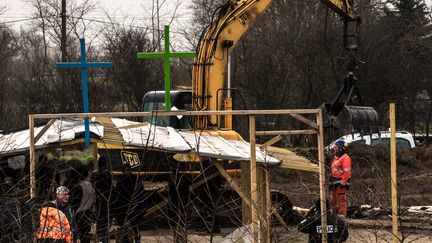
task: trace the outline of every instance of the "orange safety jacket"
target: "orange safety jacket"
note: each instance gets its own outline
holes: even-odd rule
[[[52,207],[43,207],[40,211],[39,222],[39,226],[37,232],[37,239],[50,239],[63,240],[68,243],[72,242],[72,234],[70,224],[65,214],[60,210],[56,208]]]
[[[351,158],[346,154],[344,154],[338,157],[337,156],[333,159],[331,167],[331,180],[330,185],[334,185],[336,186],[340,185],[345,186],[350,186],[351,171],[352,165]]]

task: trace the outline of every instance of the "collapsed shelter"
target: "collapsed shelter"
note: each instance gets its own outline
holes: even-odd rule
[[[305,110],[244,111],[194,112],[159,112],[158,116],[190,116],[216,114],[221,115],[228,114],[249,116],[250,142],[246,142],[241,139],[229,139],[220,131],[213,132],[205,131],[185,131],[122,119],[114,117],[136,117],[155,114],[149,112],[131,113],[52,114],[38,114],[29,116],[29,130],[1,136],[0,143],[2,148],[1,157],[11,157],[29,154],[30,170],[30,196],[35,197],[37,193],[35,172],[38,154],[60,150],[81,149],[89,151],[95,158],[102,155],[111,159],[111,174],[116,175],[121,174],[122,164],[129,164],[133,169],[134,173],[146,176],[152,181],[166,181],[169,176],[187,174],[196,176],[186,189],[191,191],[219,176],[225,179],[227,184],[241,197],[242,211],[241,221],[243,225],[250,225],[252,239],[262,239],[266,242],[270,242],[270,218],[272,214],[284,225],[284,219],[277,210],[272,210],[270,202],[270,189],[268,181],[268,169],[275,166],[291,169],[297,169],[320,173],[321,198],[325,197],[324,180],[324,163],[313,164],[308,160],[298,156],[286,149],[270,146],[280,140],[280,135],[303,134],[317,135],[319,161],[323,161],[323,134],[321,110],[317,109]],[[307,130],[255,131],[255,117],[259,115],[289,115],[308,125],[312,128]],[[92,118],[90,129],[92,135],[90,148],[84,148],[83,143],[84,122],[82,118],[87,116]],[[147,210],[146,217],[168,205],[168,200],[162,200]],[[255,139],[259,135],[276,136],[265,144],[257,146]],[[34,128],[35,119],[50,119],[45,126]],[[208,161],[215,170],[204,174],[203,162]],[[310,120],[304,116],[315,116]]]

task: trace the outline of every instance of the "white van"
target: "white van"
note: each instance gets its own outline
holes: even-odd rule
[[[331,147],[335,141],[342,139],[348,143],[355,143],[381,147],[389,147],[390,141],[390,131],[381,131],[379,135],[375,133],[371,135],[364,135],[362,136],[358,133],[346,135],[340,138],[331,143]],[[411,133],[403,131],[396,131],[396,148],[414,148],[415,146],[414,136]]]

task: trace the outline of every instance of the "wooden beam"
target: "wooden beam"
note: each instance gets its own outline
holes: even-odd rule
[[[146,210],[146,212],[143,217],[144,218],[148,217],[153,214],[157,212],[168,205],[167,199],[165,199],[165,200],[157,204]]]
[[[256,134],[258,136],[268,136],[285,135],[311,135],[316,134],[319,132],[315,130],[280,130],[278,131],[257,131]]]
[[[60,142],[59,145],[60,146],[67,146],[71,145],[80,144],[85,142],[85,138],[78,138],[80,139],[69,140],[71,141]],[[90,141],[92,143],[99,143],[103,140],[91,138]]]
[[[36,198],[36,180],[35,171],[36,167],[35,148],[34,125],[34,115],[30,113],[29,118],[29,140],[30,146],[29,150],[30,168],[29,174],[30,176],[30,194],[31,198]]]
[[[280,139],[281,141],[283,137],[280,135],[276,135],[278,136],[274,137],[268,141],[261,145],[260,144],[260,149],[261,149],[265,150],[266,148],[267,147],[272,145],[280,141]]]
[[[144,126],[146,126],[150,123],[146,122],[142,122],[144,123],[133,124],[125,126],[117,127],[115,128],[120,129],[127,129],[136,128]]]
[[[285,222],[282,217],[275,208],[272,213],[273,214],[275,215],[278,220],[287,231],[288,233],[291,230]]]
[[[111,148],[115,149],[112,147],[115,146],[122,148],[120,149],[136,148],[136,146],[126,146],[124,145],[124,141],[116,140],[107,139],[103,139],[103,142],[98,142],[98,147],[101,148],[106,149]],[[108,145],[105,145],[106,144]]]
[[[318,124],[310,120],[299,114],[288,114],[291,116],[308,125],[315,129],[319,129]]]
[[[317,114],[320,109],[285,109],[283,110],[243,110],[221,111],[170,111],[168,112],[164,111],[142,112],[117,112],[95,113],[72,113],[50,114],[34,114],[34,119],[64,118],[87,117],[127,117],[150,116],[175,116],[179,115],[186,116],[195,116],[218,115],[230,115],[228,114],[237,115],[276,115],[299,114]]]
[[[191,185],[189,188],[190,191],[192,191],[198,187],[202,185],[207,183],[209,181],[220,175],[218,171],[215,172],[211,174],[212,175],[207,176],[204,178]]]
[[[278,166],[280,168],[299,170],[318,173],[319,172],[319,168],[318,164],[314,164],[308,159],[302,156],[300,156],[296,154],[288,149],[269,146],[270,147],[266,147],[266,152],[270,155],[282,161]]]
[[[252,229],[253,241],[258,243],[259,237],[259,226],[260,224],[258,216],[258,210],[257,206],[258,204],[257,181],[257,173],[256,150],[256,128],[255,124],[256,122],[255,115],[249,115],[249,125],[250,147],[250,191],[251,199]]]
[[[259,183],[258,186],[258,207],[260,223],[260,228],[261,238],[263,243],[270,243],[271,241],[270,233],[271,229],[270,210],[271,199],[269,182],[267,169],[263,165],[257,166],[257,179]]]
[[[296,163],[287,161],[282,161],[282,163],[277,167],[285,169],[299,170],[308,172],[319,173],[319,166],[314,164],[312,164]]]
[[[38,143],[37,142],[45,133],[49,128],[56,120],[54,119],[50,119],[48,122],[36,136],[34,139],[34,143]]]
[[[212,161],[215,163],[213,163],[216,168],[222,177],[226,178],[225,179],[232,189],[233,189],[238,193],[240,197],[245,203],[246,204],[250,206],[251,204],[249,197],[243,192],[241,188],[225,170],[221,164],[218,161],[214,160]]]
[[[322,243],[327,243],[327,217],[326,200],[327,196],[326,193],[325,176],[325,172],[324,141],[324,134],[323,121],[322,110],[319,110],[317,116],[317,120],[319,127],[319,132],[317,137],[318,147],[319,174],[320,195],[321,205],[321,209],[322,215],[321,213],[322,236]]]
[[[243,225],[247,225],[251,223],[252,221],[251,209],[250,194],[249,194],[251,190],[250,183],[250,166],[251,166],[249,161],[242,161],[244,162],[240,162],[241,170],[240,180],[241,182],[241,190],[239,186],[239,188],[241,192],[245,195],[247,195],[245,197],[241,196],[242,200],[242,223]]]
[[[395,103],[390,103],[390,130],[391,134],[390,141],[390,145],[391,167],[391,190],[392,212],[392,221],[393,243],[400,242],[399,238],[398,223],[398,214],[397,191],[397,172],[396,149],[396,135],[395,137],[396,129],[395,104]]]

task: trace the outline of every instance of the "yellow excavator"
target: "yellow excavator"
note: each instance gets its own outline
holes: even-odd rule
[[[217,9],[216,18],[206,29],[199,43],[199,49],[192,68],[192,91],[172,91],[171,104],[181,109],[192,109],[198,111],[207,111],[228,110],[232,109],[232,97],[223,97],[223,93],[228,89],[224,87],[227,70],[228,56],[228,50],[234,48],[243,35],[266,10],[271,4],[273,0],[229,0]],[[348,70],[348,74],[345,78],[343,86],[332,103],[322,105],[325,127],[343,128],[351,132],[358,132],[367,133],[378,129],[378,113],[371,107],[363,106],[357,86],[357,79],[354,75],[356,58],[352,56]],[[361,20],[353,8],[353,0],[319,0],[324,4],[341,16],[344,23],[344,45],[351,52],[357,52],[357,41],[348,42],[348,39],[356,39],[357,31]],[[232,119],[228,114],[223,121],[216,115],[196,117],[191,125],[184,127],[189,122],[179,121],[174,118],[159,118],[165,121],[155,122],[160,125],[168,125],[178,128],[187,128],[204,129],[210,133],[213,129],[217,134],[230,137],[236,137],[231,133],[221,134],[220,128],[232,129]],[[150,91],[143,97],[143,111],[150,111],[161,107],[164,97],[162,91]],[[359,98],[360,106],[348,106],[354,94]],[[355,33],[349,35],[348,27],[351,22],[355,25]],[[151,103],[159,103],[159,105]]]
[[[199,50],[192,66],[192,90],[179,90],[171,91],[171,106],[181,110],[209,111],[228,110],[233,108],[230,96],[224,97],[225,86],[228,61],[228,50],[234,48],[244,33],[252,26],[259,16],[265,12],[273,0],[229,0],[217,9],[215,16],[217,16],[205,30],[199,43]],[[372,107],[358,106],[348,106],[352,96],[356,94],[359,96],[356,84],[357,80],[354,74],[355,61],[354,57],[344,81],[344,85],[340,90],[332,103],[321,105],[325,115],[325,126],[330,127],[338,127],[347,129],[351,132],[356,131],[367,132],[378,128],[378,114]],[[159,117],[155,116],[143,118],[144,120],[156,125],[169,126],[176,128],[183,128],[200,130],[207,134],[221,136],[226,138],[237,139],[242,139],[232,128],[232,121],[230,116],[225,116],[224,120],[215,115],[196,117],[192,120],[188,116],[179,117]],[[348,38],[356,38],[356,32],[352,35],[348,34],[348,25],[353,23],[357,30],[361,20],[353,8],[353,0],[319,0],[341,16],[344,23],[344,43],[351,53],[357,50],[356,42],[348,43]],[[165,98],[164,91],[150,91],[143,97],[142,110],[146,111],[165,110],[164,103]],[[277,201],[279,205],[284,205],[282,211],[289,212],[293,205],[284,195],[281,200],[278,195],[272,193],[272,202]],[[242,201],[233,192],[232,201]],[[345,94],[345,100],[340,101]],[[291,217],[287,214],[286,218]]]

